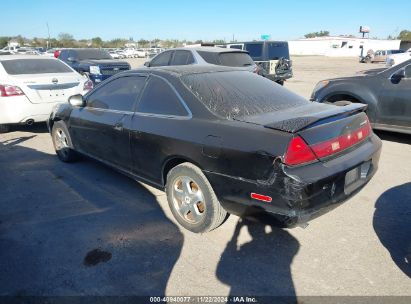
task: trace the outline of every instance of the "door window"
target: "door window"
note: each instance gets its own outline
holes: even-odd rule
[[[135,101],[142,90],[145,83],[146,77],[138,76],[127,76],[118,78],[103,85],[90,95],[87,100],[87,107],[109,110],[126,111],[133,111]]]
[[[165,115],[180,116],[187,116],[188,112],[183,105],[182,102],[174,89],[167,82],[162,79],[158,77],[153,76],[149,81],[143,93],[140,101],[137,108],[137,112],[145,113]]]
[[[194,63],[194,59],[191,52],[189,51],[181,51],[179,50],[174,52],[173,58],[170,65],[188,65]]]
[[[171,56],[172,52],[171,51],[167,51],[160,54],[151,61],[150,64],[151,67],[162,66],[167,66],[169,63]]]

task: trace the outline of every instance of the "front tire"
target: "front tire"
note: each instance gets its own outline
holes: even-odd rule
[[[52,130],[52,138],[54,147],[57,155],[60,160],[64,162],[71,162],[76,161],[78,157],[77,153],[73,149],[73,147],[70,135],[66,126],[64,122],[58,121],[54,123]]]
[[[186,162],[171,169],[167,176],[166,191],[168,203],[173,215],[180,225],[189,230],[195,233],[205,233],[217,228],[223,223],[227,216],[227,212],[223,208],[219,202],[209,182],[201,170],[195,165]]]
[[[9,125],[1,124],[0,125],[0,133],[5,133],[9,132],[10,128],[10,127]]]

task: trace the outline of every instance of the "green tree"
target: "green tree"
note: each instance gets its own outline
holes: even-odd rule
[[[67,33],[61,33],[58,35],[59,45],[61,47],[73,47],[75,46],[75,42],[74,38],[71,34]]]
[[[139,41],[138,39],[138,46],[141,47],[148,47],[149,45],[149,41],[144,39],[140,39]]]
[[[306,37],[304,38],[309,38],[322,37],[329,36],[330,32],[329,31],[325,31],[321,30],[320,32],[314,32],[303,35]]]
[[[98,47],[98,48],[102,47],[103,43],[103,40],[99,37],[95,37],[91,39],[91,43],[93,47]]]
[[[0,38],[0,48],[3,48],[7,46],[9,41],[12,38],[3,36],[1,37]]]
[[[406,30],[402,30],[397,38],[400,40],[411,41],[411,31]]]

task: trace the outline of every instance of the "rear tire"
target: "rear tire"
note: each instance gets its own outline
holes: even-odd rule
[[[0,133],[5,133],[9,132],[10,128],[10,127],[9,125],[1,124],[0,125]]]
[[[220,204],[209,182],[201,170],[196,166],[187,162],[174,167],[167,175],[166,192],[169,206],[173,215],[179,224],[188,230],[197,233],[205,233],[217,228],[224,222],[227,217],[227,213]]]
[[[61,161],[66,162],[72,162],[78,159],[78,154],[74,151],[70,135],[66,126],[64,122],[58,121],[54,123],[52,130],[52,139],[55,150],[58,157]]]

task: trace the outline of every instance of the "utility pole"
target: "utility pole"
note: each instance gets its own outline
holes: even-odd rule
[[[47,27],[48,35],[47,45],[47,49],[49,49],[50,34],[48,22],[46,23]]]

